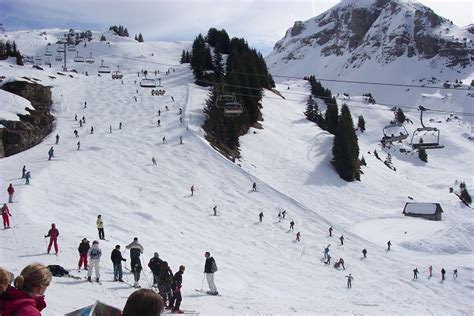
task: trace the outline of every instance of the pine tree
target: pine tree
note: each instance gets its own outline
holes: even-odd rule
[[[341,115],[338,122],[334,139],[332,151],[334,156],[332,162],[336,170],[341,178],[348,182],[356,180],[360,180],[360,163],[358,158],[359,154],[359,148],[350,111],[347,105],[344,104],[341,109]]]
[[[428,156],[425,149],[420,148],[419,150],[418,148],[418,156],[420,160],[427,163],[428,161]],[[420,142],[418,143],[423,144],[423,140],[424,139],[420,138]]]
[[[143,37],[141,33],[139,33],[138,38],[138,42],[144,42],[144,41]]]
[[[184,49],[182,52],[182,53],[180,61],[181,64],[185,63],[186,54]]]
[[[214,68],[215,80],[220,82],[224,75],[224,71],[223,60],[221,53],[217,50],[215,50],[213,61],[214,65]]]
[[[338,108],[336,100],[334,98],[330,101],[332,102],[327,102],[327,108],[325,114],[325,125],[328,132],[335,135],[338,124]]]
[[[308,120],[315,122],[316,120],[316,114],[314,110],[315,101],[314,100],[312,96],[310,95],[306,104],[306,110],[304,113]]]
[[[189,51],[186,51],[186,57],[185,61],[186,63],[190,63],[191,61],[191,56]]]
[[[136,41],[138,41],[138,37],[137,34],[135,34],[134,39]]]
[[[361,115],[359,115],[358,120],[358,130],[359,128],[361,132],[364,132],[365,130],[365,121],[363,116]]]

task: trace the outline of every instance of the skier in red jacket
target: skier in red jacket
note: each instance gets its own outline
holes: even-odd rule
[[[10,182],[10,184],[7,190],[9,197],[9,203],[13,203],[13,196],[15,191],[12,184]]]
[[[9,217],[9,216],[11,217],[12,216],[6,203],[4,203],[3,208],[2,206],[1,212],[3,220],[4,229],[10,228]]]
[[[57,254],[58,252],[58,248],[57,239],[59,235],[59,232],[54,223],[52,225],[51,223],[51,228],[48,232],[48,234],[44,236],[45,238],[50,237],[50,241],[47,250],[47,252],[49,255],[51,248],[54,242],[55,253]]]

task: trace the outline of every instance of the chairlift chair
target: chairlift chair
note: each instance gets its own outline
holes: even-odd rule
[[[44,55],[49,57],[52,56],[52,52],[48,49],[47,49],[44,54]]]
[[[63,60],[63,57],[62,56],[58,54],[59,55],[55,56],[55,61],[59,61],[59,62]]]
[[[390,124],[384,127],[383,129],[383,133],[384,135],[381,141],[384,143],[391,143],[404,140],[404,139],[408,138],[409,134],[403,124],[399,123],[394,123],[396,124]]]
[[[76,47],[75,46],[70,44],[69,46],[68,44],[67,50],[70,51],[76,51]]]
[[[224,107],[224,115],[227,116],[238,116],[242,114],[243,112],[243,108],[241,104],[237,102],[227,102]]]
[[[413,149],[437,149],[444,148],[444,145],[440,145],[439,138],[440,140],[440,132],[439,128],[426,126],[423,123],[423,112],[429,110],[420,105],[419,107],[420,115],[420,120],[422,127],[416,129],[413,133],[411,141],[411,145]],[[425,139],[422,138],[425,136]]]
[[[149,88],[156,88],[157,86],[156,80],[154,79],[149,79],[145,78],[140,81],[140,87]]]
[[[61,45],[62,46],[58,46],[56,49],[57,52],[60,53],[64,53],[65,51],[64,47]]]
[[[101,66],[99,66],[98,71],[98,73],[110,73],[110,69],[109,66],[104,66],[104,62],[102,59],[101,64]]]
[[[160,89],[156,90],[152,90],[151,92],[152,96],[156,95],[159,96],[163,96],[166,92],[166,90],[164,89]]]
[[[89,57],[86,57],[85,62],[89,64],[91,64],[95,63],[95,60],[92,55],[92,52],[91,52]]]
[[[74,59],[73,58],[74,62],[82,63],[84,62],[84,58],[83,56],[79,56],[79,52],[77,52],[77,55]]]
[[[118,65],[117,67],[117,71],[112,72],[112,79],[121,79],[123,78],[123,74],[120,70]]]

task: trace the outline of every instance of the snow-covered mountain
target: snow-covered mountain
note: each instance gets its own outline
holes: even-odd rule
[[[253,129],[241,139],[242,158],[234,164],[208,145],[202,127],[207,89],[194,85],[191,69],[178,63],[183,49],[190,49],[191,43],[139,42],[106,34],[108,42],[100,42],[97,34],[87,46],[75,46],[80,56],[94,55],[95,64],[68,62],[68,68],[77,70],[60,75],[62,62],[51,60],[51,67],[44,67],[45,51],[55,49],[54,42],[47,46],[49,38],[60,37],[61,29],[7,33],[22,52],[41,57],[43,70],[34,69],[31,64],[17,67],[12,59],[0,62],[0,72],[5,81],[24,80],[52,87],[54,131],[38,145],[26,151],[0,160],[0,200],[7,201],[6,188],[10,182],[16,187],[15,202],[10,205],[13,229],[0,231],[0,265],[18,274],[23,266],[35,261],[47,264],[60,264],[83,278],[85,271],[77,272],[77,247],[82,238],[97,239],[95,220],[101,213],[107,240],[99,242],[103,252],[101,263],[102,285],[66,278],[55,278],[46,293],[47,306],[42,315],[60,315],[99,300],[121,308],[133,289],[113,281],[110,253],[116,244],[126,245],[136,236],[144,246],[143,266],[156,251],[176,271],[179,265],[185,264],[182,308],[200,311],[202,315],[315,315],[320,314],[409,315],[465,315],[473,310],[473,212],[447,190],[457,180],[466,181],[469,190],[474,182],[470,126],[444,112],[426,113],[426,120],[441,129],[444,149],[429,152],[428,164],[422,163],[413,152],[399,152],[404,144],[382,149],[379,142],[383,128],[394,116],[385,105],[361,106],[362,95],[352,95],[347,102],[355,119],[360,115],[365,116],[367,131],[358,135],[361,151],[367,162],[361,182],[347,183],[339,178],[330,164],[332,136],[304,118],[303,112],[309,92],[308,82],[299,79],[283,80],[276,87],[285,99],[265,90],[262,129]],[[435,222],[403,216],[402,209],[409,196],[419,202],[439,202],[444,209],[443,221]],[[202,275],[205,251],[210,251],[219,266],[215,279],[220,296],[207,296],[194,290],[207,286]],[[2,91],[0,116],[11,119],[32,105],[25,100]],[[464,104],[465,96],[445,95],[434,91],[416,92],[428,105],[454,107]],[[160,80],[167,94],[153,97],[149,89],[141,88],[138,73],[144,69]],[[54,221],[60,232],[58,256],[47,255],[43,236]],[[333,259],[345,258],[346,271],[323,264],[322,251],[330,243]],[[100,59],[112,70],[119,68],[124,74],[123,80],[112,80],[109,74],[97,75]],[[26,185],[20,177],[23,164],[32,172],[31,186]],[[391,153],[396,173],[373,155],[375,149],[384,160]],[[146,267],[140,283],[149,288],[152,276]],[[349,272],[354,276],[353,289],[347,290],[345,277]],[[74,119],[76,114],[87,119],[82,128]],[[418,113],[406,111],[407,117],[418,123]],[[277,213],[287,209],[287,218],[279,223]],[[418,280],[412,281],[412,272],[417,266],[421,273]],[[440,282],[441,266],[448,271],[447,280]],[[47,152],[52,145],[56,156],[48,162]],[[428,278],[426,268],[434,266],[434,278]],[[295,232],[288,230],[290,219],[296,222]],[[327,235],[328,226],[334,226],[334,238]],[[296,231],[301,231],[302,241],[295,242]],[[388,239],[393,243],[391,252],[385,250]],[[126,269],[124,279],[130,282],[133,278]],[[457,267],[460,277],[454,280],[452,272]],[[212,216],[213,205],[217,205],[218,216]],[[264,211],[263,223],[258,222],[258,214]],[[257,183],[257,193],[250,190],[253,182]],[[368,249],[368,257],[364,260],[361,250]],[[61,136],[59,144],[54,145],[56,133]],[[415,124],[406,127],[410,133],[416,128]],[[395,72],[394,81],[404,79]],[[344,246],[337,238],[345,235]],[[79,138],[74,137],[74,129],[79,130]],[[157,165],[152,164],[151,157],[156,157]],[[191,184],[196,188],[190,197]],[[183,112],[180,124],[179,108]]]

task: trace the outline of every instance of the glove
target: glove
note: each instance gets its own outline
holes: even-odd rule
[[[127,261],[125,258],[121,260],[126,261]]]
[[[47,238],[49,236],[45,235],[44,238]]]

